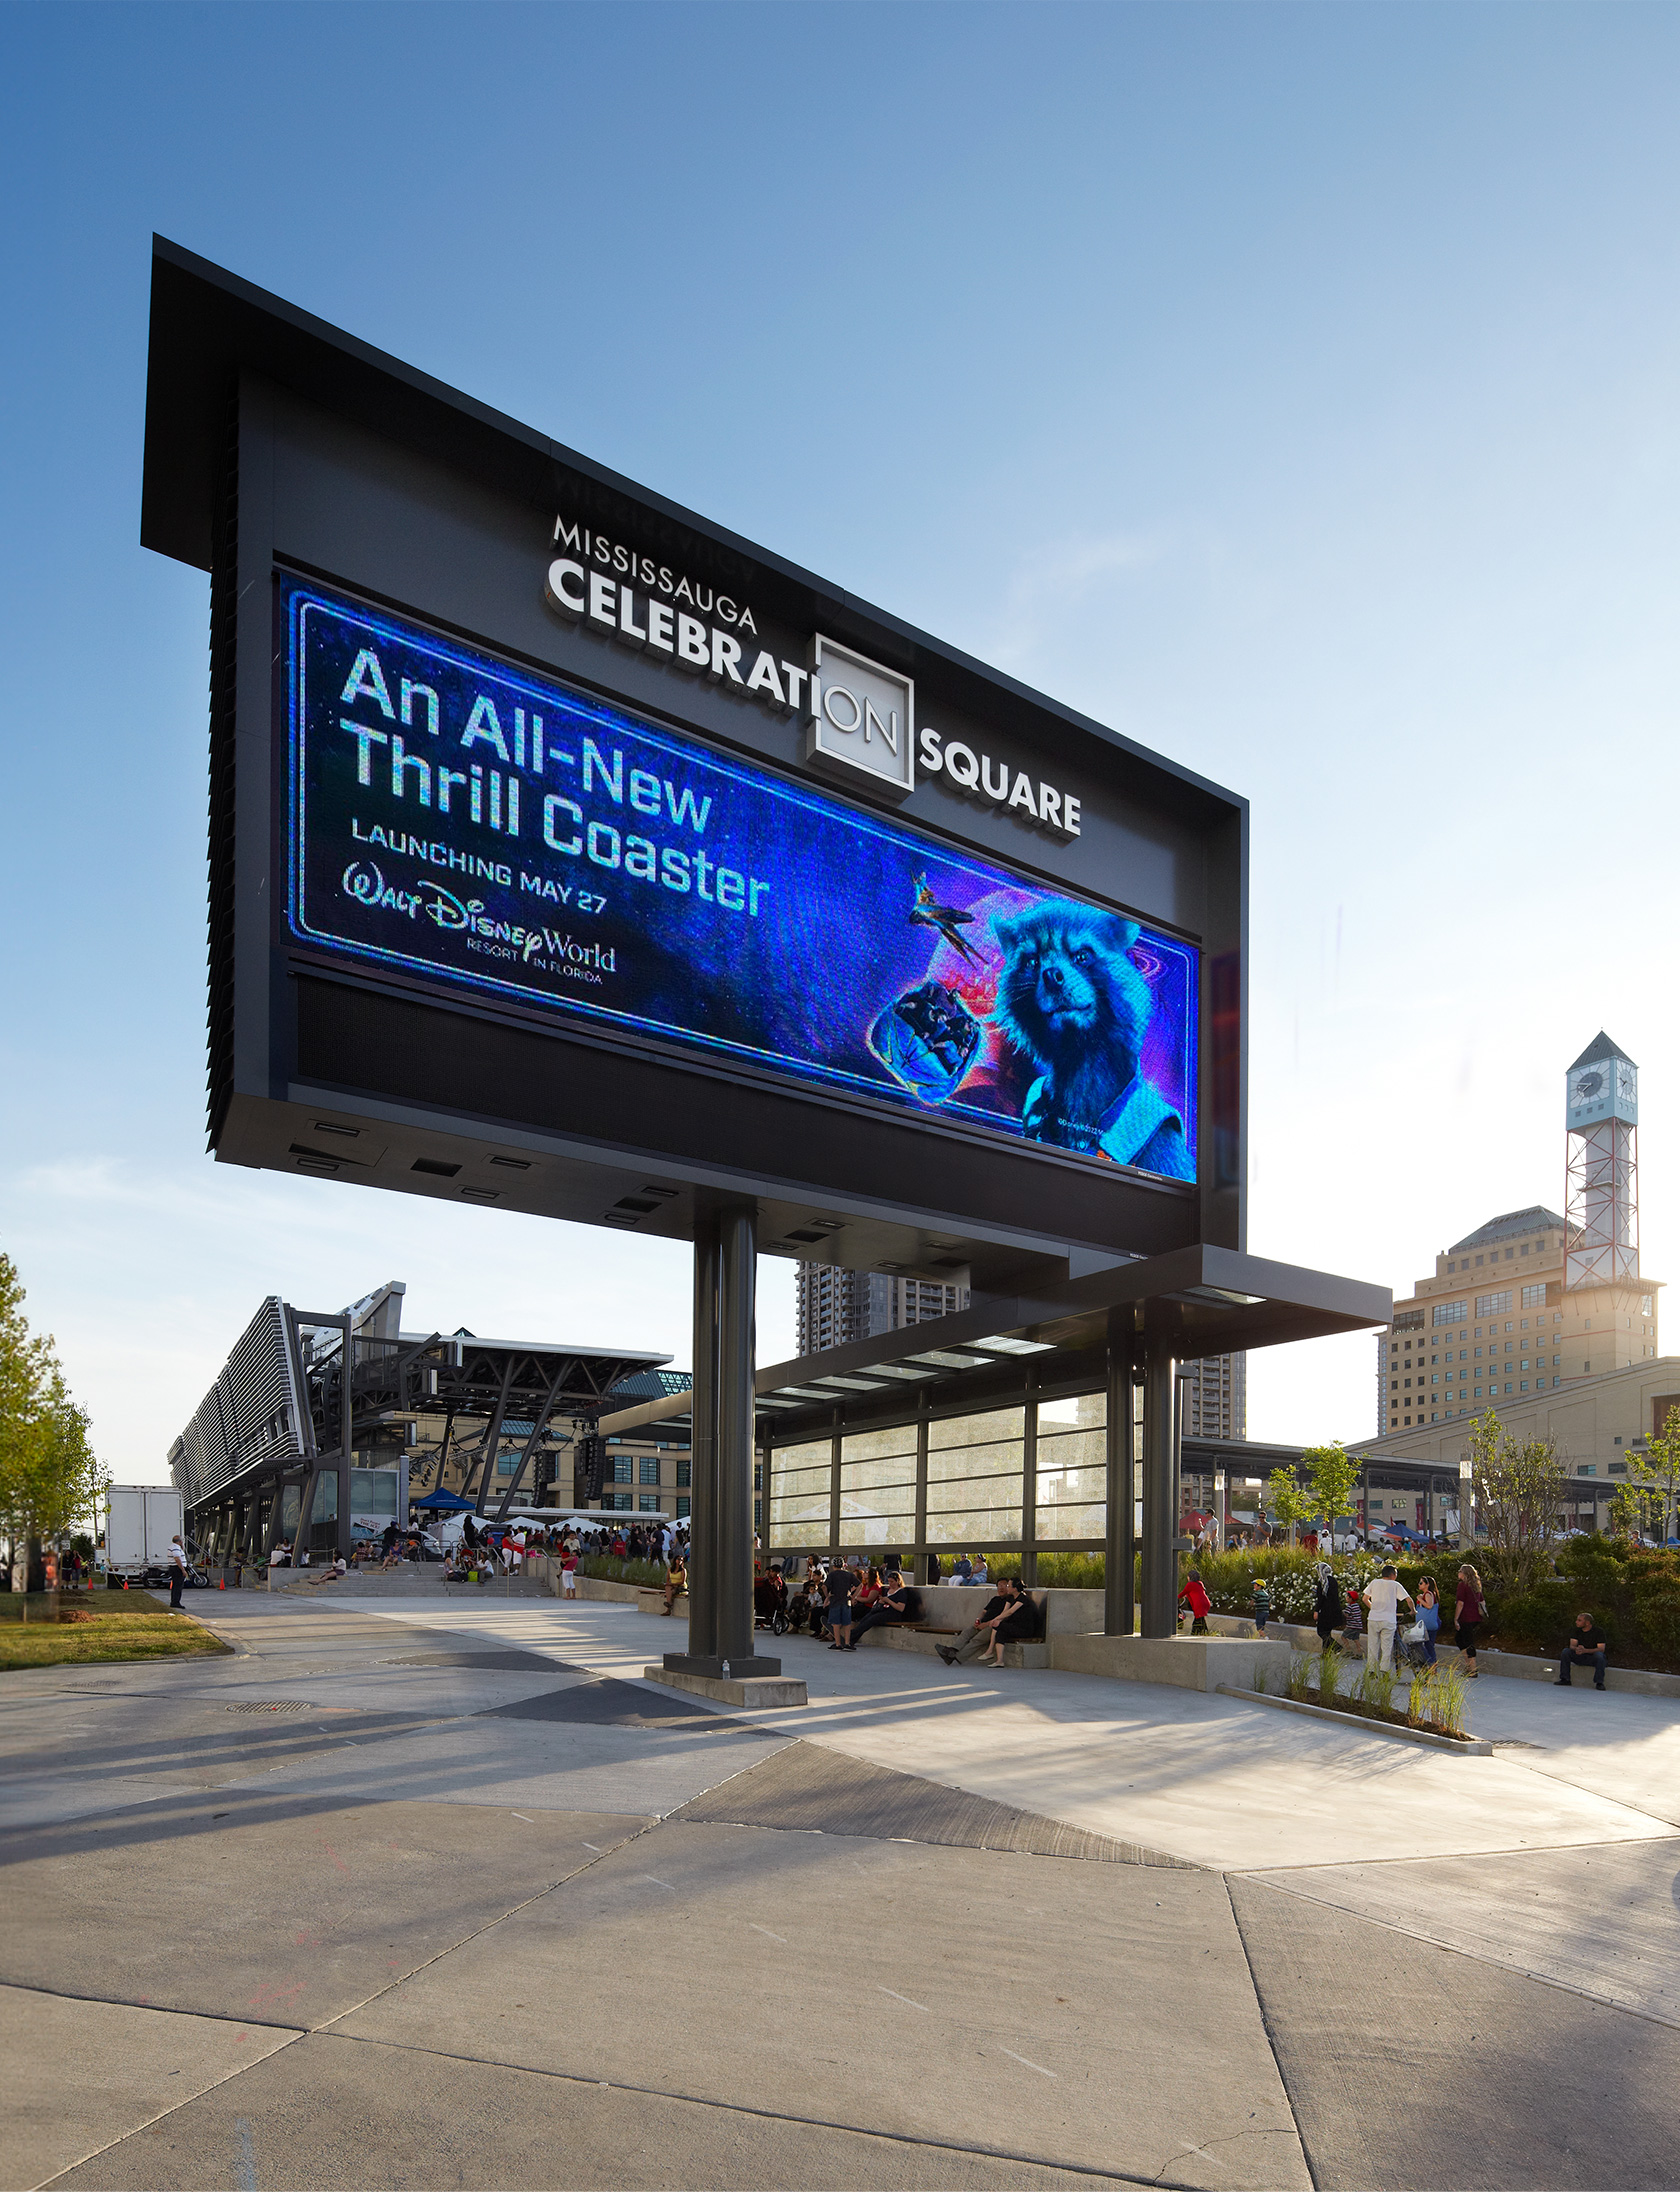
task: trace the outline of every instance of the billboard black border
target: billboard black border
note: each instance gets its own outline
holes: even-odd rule
[[[452,510],[499,510],[504,562],[534,525],[547,540],[553,512],[568,496],[649,547],[678,541],[703,571],[751,569],[762,612],[790,632],[813,631],[898,661],[939,696],[937,704],[1107,786],[1109,826],[1118,834],[1157,843],[1182,866],[1176,918],[1146,906],[1134,910],[1197,949],[1200,973],[1198,1211],[1185,1183],[969,1131],[849,1095],[843,1105],[802,1084],[797,1093],[683,1056],[644,1056],[652,1075],[733,1087],[770,1105],[756,1123],[763,1154],[735,1145],[717,1164],[741,1182],[739,1193],[856,1203],[881,1211],[854,1139],[838,1178],[795,1114],[817,1132],[823,1115],[928,1147],[928,1128],[964,1160],[948,1187],[974,1204],[931,1202],[900,1147],[882,1151],[894,1197],[980,1242],[1020,1231],[1102,1246],[1111,1255],[1158,1252],[1179,1238],[1241,1247],[1245,1238],[1248,802],[1105,726],[161,239],[155,240],[143,540],[159,551],[211,570],[212,764],[211,1129],[220,1156],[220,1131],[235,1103],[246,1107],[233,1162],[275,1162],[253,1122],[325,1095],[324,1082],[298,1067],[298,982],[340,985],[348,971],[300,955],[282,966],[269,939],[271,811],[262,818],[260,846],[245,801],[234,799],[236,765],[265,779],[274,754],[272,576],[278,563],[545,677],[603,697],[721,751],[738,751],[715,709],[691,716],[651,704],[644,689],[590,676],[567,651],[550,656],[513,643],[511,632],[534,627],[524,611],[505,626],[408,607],[414,592],[339,576],[342,556],[299,555],[297,538],[283,537],[274,488],[274,465],[288,452],[326,470],[365,459],[448,536]],[[983,812],[970,836],[919,814],[910,826],[932,843],[957,845],[1095,903],[1116,902],[1090,874],[1054,875],[1018,840],[1005,851]],[[562,1162],[658,1164],[658,1137],[637,1143],[587,1125],[530,1125]],[[394,1005],[417,1007],[441,1026],[472,1009],[457,992],[381,977]],[[997,1195],[975,1172],[980,1161],[1042,1181],[1053,1210],[1023,1219],[1024,1182],[999,1183]],[[503,1000],[495,1015],[521,1043],[533,1034],[587,1056],[583,1032],[525,1025]],[[458,1108],[464,1132],[520,1132],[479,1100]],[[302,528],[324,546],[356,529],[314,521]],[[753,764],[798,782],[760,746],[747,746]],[[698,1182],[711,1159],[671,1155]],[[610,1053],[629,1061],[641,1055],[616,1033]],[[365,1084],[372,1117],[381,1114],[381,1083]],[[247,447],[247,403],[265,421]],[[404,568],[404,558],[370,558],[369,570]],[[254,748],[255,718],[263,714],[263,767]],[[1080,1188],[1109,1191],[1087,1209]],[[1167,1207],[1185,1214],[1162,1231]]]
[[[271,871],[286,882],[271,893],[271,944],[289,969],[306,966],[319,978],[353,978],[366,989],[393,987],[418,1000],[453,1011],[476,999],[475,1018],[514,1021],[533,1033],[556,1035],[608,1056],[632,1049],[672,1069],[701,1072],[707,1078],[911,1126],[986,1152],[1002,1147],[1100,1177],[1118,1173],[1187,1198],[1199,1194],[1200,1097],[1203,996],[1208,954],[1199,937],[1111,899],[1092,903],[1169,934],[1196,956],[1195,1029],[1197,1179],[1179,1180],[1110,1159],[965,1123],[941,1111],[916,1109],[857,1090],[841,1092],[633,1029],[604,1029],[592,1020],[475,989],[405,967],[379,967],[360,960],[348,945],[339,953],[295,934],[288,919],[293,882],[289,775],[290,708],[285,689],[286,641],[281,574],[304,579],[466,646],[493,666],[501,655],[564,692],[574,681],[561,673],[339,579],[305,568],[295,558],[276,558],[273,578],[276,720],[273,747]],[[741,745],[729,752],[801,792],[812,792],[873,817],[877,810],[844,799],[832,784],[810,782]],[[913,837],[997,862],[918,819],[880,816]],[[657,726],[712,751],[712,735],[664,713]],[[579,689],[632,717],[654,711],[578,680]]]

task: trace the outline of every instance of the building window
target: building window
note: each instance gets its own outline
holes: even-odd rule
[[[1479,1319],[1501,1315],[1510,1310],[1512,1303],[1512,1290],[1505,1290],[1501,1292],[1480,1297],[1476,1301],[1476,1314]]]
[[[614,1484],[629,1484],[632,1480],[632,1470],[631,1457],[623,1455],[613,1457],[612,1466],[612,1480]]]
[[[686,1457],[678,1460],[676,1467],[676,1483],[679,1488],[686,1488],[691,1486],[691,1470],[692,1466],[691,1457]]]
[[[1546,1292],[1545,1285],[1542,1283],[1537,1285],[1525,1285],[1522,1290],[1522,1306],[1526,1309],[1544,1306]]]
[[[689,1497],[679,1495],[675,1504],[677,1520],[682,1521],[689,1519],[691,1503]]]
[[[656,1455],[639,1457],[638,1480],[641,1485],[657,1487],[660,1480],[660,1458]]]
[[[638,1498],[639,1509],[643,1514],[659,1512],[659,1499],[657,1493],[641,1493]]]
[[[1456,1302],[1434,1305],[1432,1321],[1435,1326],[1439,1326],[1466,1321],[1467,1317],[1467,1303],[1462,1300]]]

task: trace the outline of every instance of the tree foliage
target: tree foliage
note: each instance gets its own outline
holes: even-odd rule
[[[1491,1573],[1507,1588],[1526,1592],[1550,1566],[1549,1548],[1560,1535],[1568,1478],[1552,1440],[1515,1440],[1504,1428],[1493,1409],[1473,1423],[1469,1434],[1474,1495],[1480,1520],[1487,1533],[1487,1563]]]
[[[86,1414],[72,1399],[51,1338],[31,1334],[22,1308],[26,1296],[14,1263],[0,1253],[0,1530],[22,1544],[61,1535],[76,1519],[89,1515],[108,1482],[93,1452]]]
[[[1628,1480],[1612,1500],[1612,1520],[1619,1529],[1654,1537],[1661,1546],[1673,1535],[1677,1500],[1680,1496],[1680,1408],[1670,1408],[1662,1433],[1648,1438],[1642,1447],[1631,1447],[1627,1454]]]
[[[1337,1519],[1355,1512],[1354,1493],[1358,1478],[1358,1468],[1338,1441],[1329,1445],[1304,1449],[1303,1464],[1309,1477],[1310,1489],[1305,1497],[1307,1518],[1320,1518],[1326,1530],[1333,1533]]]
[[[1266,1514],[1273,1525],[1282,1525],[1290,1530],[1292,1543],[1296,1526],[1311,1520],[1316,1511],[1312,1496],[1301,1489],[1293,1470],[1281,1465],[1272,1472],[1268,1480],[1265,1497]]]

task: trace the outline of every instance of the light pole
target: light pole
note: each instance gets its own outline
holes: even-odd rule
[[[1460,1458],[1459,1469],[1460,1526],[1460,1551],[1467,1552],[1474,1550],[1474,1538],[1472,1508],[1473,1474],[1472,1464],[1468,1458]]]

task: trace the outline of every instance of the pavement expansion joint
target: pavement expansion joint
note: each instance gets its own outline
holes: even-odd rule
[[[842,2133],[898,2148],[905,2147],[1017,2164],[1023,2168],[1090,2180],[1094,2183],[1161,2187],[1161,2192],[1206,2192],[1195,2180],[1169,2176],[1164,2172],[1147,2175],[1028,2153],[1004,2146],[938,2138],[909,2131],[877,2129],[856,2120],[802,2114],[622,2079],[607,2079],[520,2063],[519,2074],[577,2087],[610,2091],[771,2123]],[[374,2041],[360,2035],[332,2033],[329,2025],[316,2030],[343,2043],[465,2064],[480,2070],[488,2067],[483,2058],[389,2037]],[[1236,2136],[1295,2136],[1289,2127],[1278,2126]],[[1186,2143],[1181,2153],[1199,2151]],[[1230,2144],[1229,2138],[1209,2144]]]

